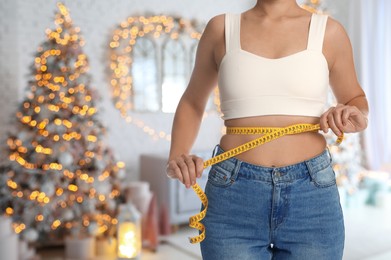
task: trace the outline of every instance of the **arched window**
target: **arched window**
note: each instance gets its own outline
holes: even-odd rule
[[[186,87],[188,79],[188,72],[189,62],[185,47],[183,42],[179,39],[173,40],[169,38],[168,39],[163,46],[162,88],[162,111],[165,112],[170,113],[174,112],[183,93]]]
[[[178,17],[160,16],[138,17],[130,17],[117,28],[110,43],[111,50],[110,55],[111,83],[115,107],[120,110],[123,117],[128,117],[128,111],[148,111],[155,112],[160,111],[168,113],[174,112],[190,78],[190,74],[194,67],[196,51],[203,26],[195,21],[189,21]],[[212,97],[208,103],[206,110],[216,110]]]
[[[159,89],[158,74],[156,44],[150,39],[146,37],[142,37],[137,40],[132,53],[133,59],[133,65],[131,69],[133,81],[133,87],[131,97],[133,105],[133,109],[137,111],[159,111],[160,107],[159,96]]]

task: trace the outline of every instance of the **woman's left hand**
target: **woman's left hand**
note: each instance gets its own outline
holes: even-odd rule
[[[347,133],[358,132],[364,130],[367,126],[368,120],[366,116],[355,106],[344,105],[342,104],[337,104],[337,106],[329,108],[320,118],[320,126],[323,132],[327,133],[329,128],[338,136],[342,136],[342,133]]]

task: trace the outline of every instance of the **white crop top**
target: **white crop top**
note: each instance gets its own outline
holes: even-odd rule
[[[281,58],[272,59],[259,56],[241,49],[240,42],[240,14],[225,14],[225,31],[226,53],[221,62],[219,70],[218,83],[220,92],[221,110],[223,114],[222,118],[226,120],[237,118],[266,115],[294,115],[319,117],[324,111],[327,97],[329,82],[329,75],[328,64],[322,52],[323,41],[327,20],[327,15],[312,14],[308,37],[307,49]]]

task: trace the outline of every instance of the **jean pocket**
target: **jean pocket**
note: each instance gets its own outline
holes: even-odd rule
[[[331,164],[328,165],[328,166],[321,170],[311,173],[312,182],[318,187],[320,188],[324,188],[332,186],[336,184],[336,178],[335,173],[333,169]]]
[[[228,187],[232,185],[236,180],[237,175],[237,171],[235,168],[231,170],[228,170],[222,167],[218,164],[215,165],[214,164],[210,170],[208,177],[208,182],[213,185],[219,187]]]

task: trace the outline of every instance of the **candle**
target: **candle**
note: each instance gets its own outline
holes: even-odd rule
[[[120,212],[118,217],[117,238],[117,249],[118,259],[122,260],[125,259],[140,259],[141,251],[141,221],[140,214],[137,210],[132,204],[128,203],[120,206]]]

